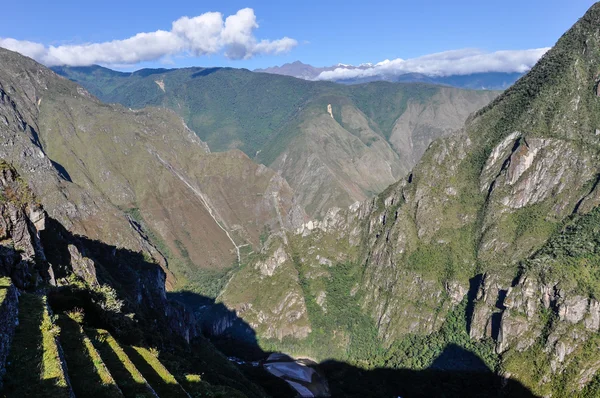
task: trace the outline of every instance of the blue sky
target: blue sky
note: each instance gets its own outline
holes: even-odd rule
[[[87,2],[66,0],[54,2],[33,0],[26,2],[6,2],[3,6],[0,40],[8,38],[42,44],[46,46],[77,45],[127,39],[141,32],[171,31],[173,22],[184,16],[194,17],[210,11],[223,13],[223,19],[247,7],[252,9],[258,28],[252,29],[251,50],[245,47],[236,56],[227,43],[198,56],[190,55],[189,51],[127,65],[124,61],[112,64],[121,69],[135,69],[145,66],[177,67],[194,65],[203,66],[231,66],[252,69],[299,60],[319,67],[339,63],[357,64],[399,58],[407,59],[444,51],[470,48],[484,51],[537,49],[550,46],[595,2],[587,0],[456,1],[440,0],[400,1],[336,1],[155,1],[115,1]],[[42,59],[41,50],[27,54]],[[271,40],[262,47],[255,44],[263,39]],[[295,40],[295,43],[277,41],[285,37]],[[248,43],[248,37],[244,37],[244,46]]]

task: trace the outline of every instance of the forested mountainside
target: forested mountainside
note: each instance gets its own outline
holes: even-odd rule
[[[260,397],[269,395],[255,380],[291,395],[286,383],[257,368],[251,380],[201,335],[201,326],[192,312],[176,301],[169,290],[187,287],[187,295],[210,303],[230,267],[238,267],[237,249],[243,262],[266,229],[290,228],[304,220],[304,212],[295,204],[290,187],[275,172],[254,163],[240,151],[212,154],[173,112],[162,109],[127,110],[122,107],[103,104],[80,87],[28,58],[0,48],[0,395],[9,397],[48,396],[143,397],[172,396]],[[247,195],[245,202],[233,201]]]
[[[267,395],[263,389],[249,380],[201,335],[193,314],[178,303],[169,299],[166,290],[166,273],[147,254],[104,243],[84,235],[75,235],[47,214],[25,180],[8,164],[2,161],[0,165],[0,368],[0,394],[4,397],[176,397],[203,396],[226,397],[261,397]]]
[[[468,115],[489,103],[499,92],[466,90],[422,84],[397,84],[382,82],[348,87],[328,82],[310,82],[289,77],[227,68],[146,69],[131,73],[121,73],[97,66],[87,67],[54,67],[56,72],[77,82],[104,101],[120,103],[127,107],[138,108],[149,105],[170,108],[182,116],[190,128],[215,151],[238,148],[254,160],[278,171],[298,194],[299,202],[312,217],[323,217],[331,206],[345,206],[372,197],[408,173],[432,141],[461,127]]]
[[[333,209],[322,221],[309,221],[294,234],[273,235],[258,259],[235,275],[219,298],[256,329],[264,345],[318,358],[341,358],[368,367],[428,368],[446,344],[457,344],[478,355],[498,373],[521,382],[536,394],[547,396],[599,395],[600,264],[598,256],[600,113],[600,4],[594,5],[526,75],[489,105],[473,115],[459,133],[435,141],[409,175],[376,197],[344,210]]]
[[[320,370],[303,385],[336,396],[598,396],[600,392],[600,234],[600,6],[598,2],[566,33],[526,76],[468,119],[461,130],[433,141],[409,174],[370,199],[343,208],[329,208],[320,219],[309,220],[290,184],[273,169],[257,164],[242,150],[213,153],[172,109],[156,108],[131,109],[102,103],[82,87],[23,56],[0,48],[0,369],[2,394],[9,396],[291,396],[289,386],[265,371],[279,359],[286,365],[294,360],[280,355],[264,360],[272,350],[322,361],[299,366]],[[346,87],[323,84],[336,90],[360,90],[367,108],[325,96],[299,110],[299,115],[310,111],[331,123],[365,123],[396,156],[390,133],[415,102],[408,101],[405,90],[444,91],[432,86],[371,85]],[[256,367],[237,357],[229,360],[201,335],[206,334],[227,355],[262,359]],[[166,93],[169,81],[156,81],[152,71],[146,85]],[[200,80],[230,71],[201,69]],[[288,152],[282,151],[268,163],[274,165]],[[390,98],[380,93],[380,86],[393,91]],[[241,108],[221,106],[232,114]],[[401,118],[390,116],[403,107]],[[142,94],[140,85],[131,95]]]

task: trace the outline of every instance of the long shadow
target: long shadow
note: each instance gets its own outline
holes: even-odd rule
[[[110,373],[121,390],[126,397],[134,397],[138,398],[154,396],[153,392],[148,388],[148,385],[141,380],[136,381],[134,377],[104,337],[97,330],[91,329],[86,329],[85,332],[91,340],[94,346],[101,356]]]
[[[495,373],[475,354],[457,345],[449,344],[433,362],[429,368],[422,370],[380,368],[369,370],[365,370],[346,363],[334,360],[327,360],[319,364],[312,365],[318,372],[312,377],[324,376],[332,397],[489,397],[535,397],[533,393],[517,381],[504,378]],[[245,363],[240,367],[251,376],[253,367],[248,362],[259,360],[263,363],[271,353],[263,351],[259,346],[254,330],[233,312],[219,303],[211,305],[212,300],[190,292],[180,292],[169,295],[174,299],[194,308],[203,332],[222,352],[234,360]],[[281,397],[292,396],[289,390],[284,393],[279,393],[278,386],[268,386],[269,380],[262,380],[261,385],[272,395]],[[319,385],[313,385],[314,392],[320,390]],[[473,281],[477,286],[480,281]]]
[[[159,265],[147,261],[141,254],[72,234],[55,220],[49,219],[41,237],[48,261],[52,264],[57,279],[74,272],[85,278],[85,272],[70,266],[71,256],[68,245],[74,245],[82,255],[94,261],[96,277],[100,283],[112,286],[124,303],[123,313],[110,318],[93,303],[98,301],[93,292],[66,287],[54,289],[48,298],[53,309],[60,312],[77,307],[84,308],[87,325],[106,329],[123,344],[155,347],[160,350],[160,360],[181,384],[185,384],[185,374],[202,372],[202,380],[214,385],[222,385],[243,391],[249,396],[264,395],[250,380],[259,385],[271,396],[282,397],[295,396],[288,384],[266,372],[262,365],[271,353],[263,351],[260,347],[254,329],[234,312],[210,298],[191,292],[165,293],[165,274]],[[530,397],[535,396],[515,380],[506,380],[493,372],[475,355],[457,346],[448,346],[430,368],[422,370],[398,369],[379,369],[365,370],[346,363],[331,360],[309,366],[326,379],[332,396],[365,397],[492,397],[499,396]],[[474,278],[469,294],[471,303],[480,282]],[[133,362],[143,368],[143,364],[134,352],[128,351]],[[230,358],[229,364],[212,346],[208,339]],[[135,313],[135,322],[126,317],[125,313]],[[237,370],[230,365],[238,362]]]
[[[198,72],[193,73],[190,77],[195,78],[207,76],[218,71],[224,68],[217,67],[213,67],[211,68],[206,68]]]
[[[107,327],[111,333],[116,334],[131,344],[138,343],[144,337],[138,330],[146,330],[148,336],[155,336],[160,341],[148,341],[152,345],[161,345],[166,330],[170,331],[168,339],[184,339],[189,332],[187,325],[180,325],[178,321],[185,317],[185,310],[180,306],[170,306],[167,301],[165,288],[166,274],[158,264],[151,262],[140,253],[111,245],[79,235],[74,235],[55,219],[47,217],[46,229],[39,233],[47,261],[51,264],[56,279],[65,278],[72,272],[93,285],[97,280],[98,285],[108,285],[114,289],[118,298],[123,301],[123,308],[119,311],[109,311],[97,305],[103,298],[103,294],[85,289],[78,289],[71,286],[59,287],[49,292],[48,299],[51,306],[58,311],[65,311],[75,308],[84,308],[87,324],[97,327]],[[74,247],[82,259],[73,262]],[[124,316],[129,313],[134,313],[139,316],[134,320]]]
[[[134,348],[128,347],[124,347],[125,351],[133,363],[140,372],[152,386],[153,388],[160,397],[176,397],[185,398],[186,394],[185,393],[178,384],[168,383],[163,376],[158,373]]]
[[[81,332],[79,325],[65,315],[59,317],[57,324],[61,328],[60,342],[64,352],[66,361],[68,364],[68,372],[74,392],[76,396],[99,397],[118,397],[120,394],[115,384],[107,383],[107,380],[103,380],[98,370],[98,366],[86,346],[84,340],[84,336]]]
[[[44,304],[41,297],[32,295],[21,295],[19,306],[19,324],[16,329],[7,363],[7,372],[4,376],[4,390],[0,392],[1,397],[62,397],[66,398],[70,396],[68,387],[58,385],[58,380],[51,377],[44,379],[44,366],[48,366],[44,361],[43,329],[41,327],[44,315]],[[55,368],[56,373],[61,371]],[[46,361],[52,361],[49,357]]]
[[[450,345],[444,351],[433,363],[430,368],[422,370],[396,369],[377,369],[366,371],[341,362],[333,361],[327,361],[319,365],[324,374],[328,379],[332,396],[357,397],[534,397],[532,393],[519,382],[512,380],[506,380],[495,374],[475,355],[457,346]],[[447,367],[448,361],[455,362],[470,363],[475,369]],[[439,359],[444,365],[440,367]]]
[[[467,328],[467,332],[470,333],[472,320],[475,304],[477,293],[483,280],[483,274],[478,274],[469,280],[469,289],[467,295],[467,305],[465,313]]]

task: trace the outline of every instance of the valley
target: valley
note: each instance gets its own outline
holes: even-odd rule
[[[147,68],[125,73],[89,63],[46,66],[22,54],[0,47],[0,396],[13,397],[438,397],[600,397],[600,28],[600,3],[595,4],[525,73],[497,72],[440,76],[411,74],[395,81],[318,81],[306,74],[296,78],[292,67],[312,75],[317,69],[300,63],[265,71],[220,67]],[[479,80],[502,81],[513,78],[504,91],[472,90]],[[247,8],[224,20],[218,14],[224,34],[252,10]],[[175,22],[172,31],[156,31],[158,37],[183,37]],[[251,40],[248,48],[261,49],[281,43]],[[225,52],[242,51],[237,43],[224,45]],[[126,40],[153,37],[149,32]]]
[[[310,82],[288,77],[224,68],[148,69],[130,73],[121,73],[97,66],[85,67],[56,67],[56,72],[80,84],[103,101],[119,103],[126,107],[161,106],[171,109],[183,117],[187,125],[214,151],[241,150],[256,162],[266,165],[283,176],[297,194],[298,202],[311,217],[322,218],[330,207],[344,207],[372,197],[408,173],[434,139],[447,135],[461,127],[469,114],[489,103],[499,92],[466,90],[420,83],[395,84],[382,82],[347,87],[327,82]]]

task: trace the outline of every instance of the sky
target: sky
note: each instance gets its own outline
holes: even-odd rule
[[[201,1],[106,0],[99,2],[30,0],[26,2],[5,2],[0,27],[0,45],[26,54],[47,65],[66,64],[75,65],[100,64],[121,70],[134,70],[146,67],[225,66],[251,69],[268,67],[298,60],[316,66],[344,64],[379,63],[377,68],[396,71],[422,71],[433,74],[467,73],[471,71],[521,71],[530,67],[594,2],[590,0],[515,0],[492,1],[457,0],[383,1],[378,0],[278,1],[251,0],[243,1]]]

